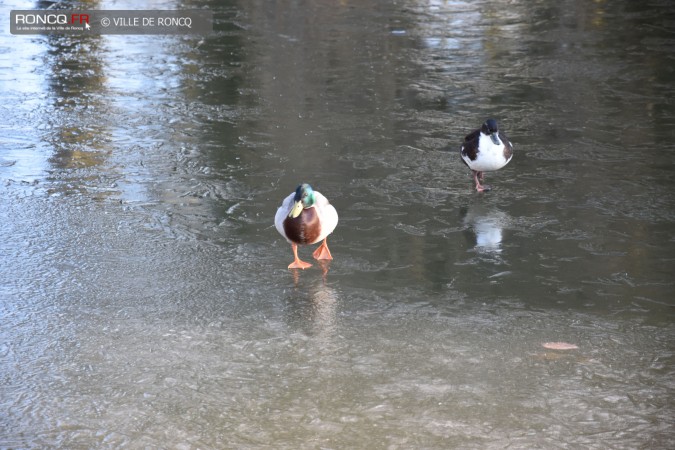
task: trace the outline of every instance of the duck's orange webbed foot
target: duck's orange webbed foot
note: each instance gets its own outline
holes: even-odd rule
[[[325,238],[322,243],[313,253],[313,257],[318,260],[331,260],[333,259],[329,249],[327,245],[327,241]]]
[[[303,269],[303,270],[312,266],[312,264],[303,261],[298,259],[290,264],[289,263],[288,269]]]
[[[478,172],[474,171],[474,180],[476,184],[476,191],[479,192],[484,192],[492,190],[491,186],[485,185],[480,183],[484,178],[484,173],[482,172]]]
[[[294,255],[294,260],[295,261],[290,264],[289,263],[288,269],[303,269],[303,270],[312,266],[312,264],[306,262],[299,259],[297,252],[297,244],[292,243],[292,247]]]

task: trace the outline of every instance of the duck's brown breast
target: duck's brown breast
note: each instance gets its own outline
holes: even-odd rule
[[[283,223],[285,233],[287,238],[298,244],[310,244],[316,241],[320,234],[321,228],[318,215],[314,207],[304,209],[297,218],[286,217]]]

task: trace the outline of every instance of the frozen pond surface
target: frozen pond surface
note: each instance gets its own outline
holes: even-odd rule
[[[216,32],[209,37],[101,36],[92,38],[11,36],[6,21],[0,43],[0,448],[643,448],[674,448],[675,225],[675,14],[668,2],[359,1],[300,1],[153,2],[153,8],[212,8]],[[304,180],[329,197],[341,216],[331,240],[332,263],[296,273],[285,269],[293,254],[271,224],[280,201]],[[505,169],[486,175],[494,191],[479,195],[457,153],[463,137],[488,117],[496,117],[515,145],[515,158]],[[134,8],[135,1],[93,2],[101,9]],[[35,2],[8,0],[0,11],[34,8]],[[578,345],[574,350],[546,350],[546,341]]]

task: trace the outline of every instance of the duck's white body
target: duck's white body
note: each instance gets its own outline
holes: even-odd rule
[[[319,219],[320,229],[318,237],[310,241],[305,244],[314,244],[324,239],[334,231],[338,223],[338,215],[336,210],[330,203],[327,198],[317,191],[314,190],[315,204],[309,208],[315,208],[317,214]],[[275,226],[279,233],[290,243],[295,242],[286,235],[284,228],[284,221],[288,216],[294,204],[294,199],[295,193],[292,193],[284,199],[281,206],[278,209],[275,216]]]
[[[305,183],[297,187],[296,191],[285,198],[275,214],[275,226],[278,231],[291,245],[295,259],[287,268],[292,269],[304,269],[312,266],[311,264],[301,260],[298,255],[298,245],[310,245],[322,241],[321,245],[313,252],[313,257],[318,260],[333,260],[327,245],[327,236],[333,232],[338,222],[338,215],[336,210],[330,203],[327,198],[320,193],[312,189],[310,185]]]
[[[460,153],[462,160],[472,171],[477,191],[482,192],[492,189],[487,186],[480,183],[484,176],[484,172],[493,171],[500,169],[509,163],[513,156],[513,146],[504,133],[499,130],[497,122],[493,119],[488,119],[479,129],[474,131],[465,137]]]
[[[500,145],[495,145],[489,135],[480,133],[478,140],[478,149],[475,160],[471,160],[468,154],[463,151],[462,158],[471,170],[482,172],[495,171],[501,169],[511,161],[513,153],[508,151],[506,153],[507,145],[512,148],[512,144],[507,140],[505,145],[505,139],[503,135],[499,135],[500,141]]]

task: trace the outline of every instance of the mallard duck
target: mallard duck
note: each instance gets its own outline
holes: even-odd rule
[[[280,234],[291,244],[295,260],[287,267],[290,269],[294,268],[305,269],[312,265],[299,259],[297,251],[297,245],[311,245],[323,240],[321,244],[313,253],[314,258],[320,260],[333,260],[326,241],[327,236],[333,232],[338,222],[338,215],[336,210],[329,202],[327,198],[317,191],[313,190],[309,184],[304,183],[298,186],[296,190],[284,199],[282,204],[278,209],[275,216],[275,225]]]
[[[460,153],[463,161],[472,171],[477,191],[480,192],[491,190],[491,186],[483,185],[480,183],[484,178],[484,172],[497,170],[505,166],[513,158],[513,146],[504,133],[500,131],[496,120],[492,119],[488,119],[483,124],[480,129],[474,131],[465,137]]]

